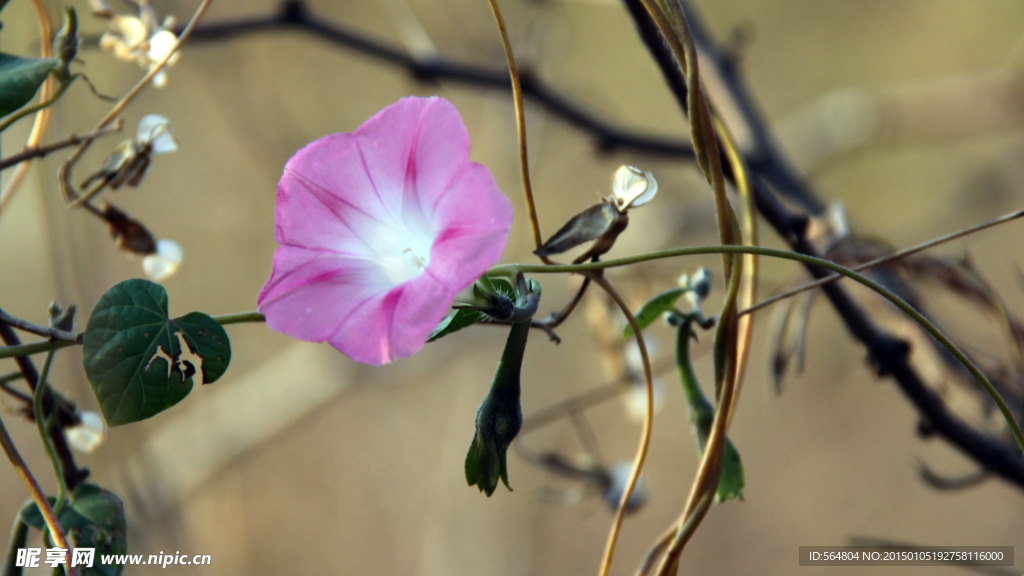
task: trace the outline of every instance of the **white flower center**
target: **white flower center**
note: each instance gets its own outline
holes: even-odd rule
[[[418,277],[425,271],[429,264],[433,239],[427,231],[415,226],[409,227],[396,226],[392,228],[382,227],[376,236],[373,247],[376,252],[376,259],[383,273],[389,282],[396,286]]]

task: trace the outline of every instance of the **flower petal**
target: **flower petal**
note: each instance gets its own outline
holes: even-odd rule
[[[513,217],[512,207],[484,166],[470,163],[468,135],[455,107],[443,99],[406,98],[378,113],[352,134],[335,134],[310,143],[288,161],[278,188],[276,237],[281,246],[275,254],[273,271],[259,298],[259,309],[266,315],[268,327],[303,340],[326,341],[356,361],[378,365],[416,353],[448,310],[456,292],[466,287],[500,258]]]
[[[177,41],[177,37],[173,32],[166,30],[158,32],[149,39],[150,47],[149,46],[148,56],[151,61],[158,62],[164,59],[175,48]]]
[[[466,167],[433,209],[433,225],[440,230],[434,242],[428,271],[446,284],[453,293],[460,291],[471,284],[489,267],[499,260],[510,229],[513,217],[513,209],[507,197],[501,193],[487,168],[479,164],[471,163]]]
[[[164,153],[176,151],[178,147],[171,134],[169,122],[165,117],[157,114],[148,114],[139,121],[136,136],[136,141],[141,144],[149,143],[153,153]]]
[[[437,97],[427,98],[401,98],[397,103],[384,109],[365,123],[355,132],[364,161],[373,181],[381,203],[397,219],[425,215],[450,182],[469,161],[469,141],[468,132],[456,108],[448,101]]]
[[[353,165],[354,140],[350,134],[336,134],[317,141],[300,150],[287,164],[279,185],[276,213],[276,239],[280,244],[323,249],[345,254],[369,256],[374,253],[372,243],[374,232],[386,223],[380,218],[386,218],[373,198],[372,185],[360,161]]]
[[[261,291],[258,300],[258,308],[266,317],[268,327],[301,340],[317,342],[325,341],[343,325],[352,312],[368,301],[383,296],[391,287],[383,282],[377,266],[368,260],[354,259],[329,252],[282,246],[275,252],[272,276]]]
[[[381,365],[397,359],[413,355],[423,347],[431,331],[449,310],[454,294],[429,274],[423,274],[417,278],[401,285],[382,296],[374,297],[352,312],[329,340],[331,345],[355,361],[375,365]]]

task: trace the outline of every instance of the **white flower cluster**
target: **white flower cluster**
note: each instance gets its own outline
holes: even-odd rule
[[[91,0],[96,15],[109,21],[109,30],[100,37],[99,43],[102,48],[110,52],[119,60],[136,63],[143,68],[151,70],[173,50],[179,38],[171,30],[174,24],[174,18],[169,16],[159,23],[155,13],[146,0],[136,0],[138,16],[118,13],[111,9],[101,0]],[[166,66],[153,79],[154,86],[161,88],[167,84]],[[174,53],[167,62],[167,66],[175,64],[180,57],[180,53]]]

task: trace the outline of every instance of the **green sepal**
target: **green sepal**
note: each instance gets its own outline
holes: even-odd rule
[[[499,294],[507,298],[504,303],[509,310],[513,310],[517,299],[516,291],[508,280],[504,278],[490,278],[484,275],[473,285],[473,293],[480,306],[472,305],[458,306],[456,311],[442,319],[428,337],[427,342],[431,342],[480,322],[487,321],[490,317],[483,311],[494,306],[495,294]]]
[[[481,312],[476,310],[463,308],[455,311],[454,313],[447,316],[439,323],[431,333],[427,340],[428,343],[487,319],[487,316]]]

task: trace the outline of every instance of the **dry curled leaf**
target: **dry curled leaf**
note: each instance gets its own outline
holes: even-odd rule
[[[109,231],[119,248],[140,255],[156,254],[157,248],[156,240],[152,235],[140,222],[131,218],[125,213],[110,204],[104,204],[100,210],[100,216],[107,222]]]
[[[618,236],[628,226],[628,217],[624,212],[620,212],[613,202],[602,198],[601,202],[586,209],[573,217],[564,225],[543,245],[534,252],[537,256],[547,256],[562,253],[584,243],[596,240],[595,244],[583,255],[575,260],[580,262],[605,253],[610,250]]]

